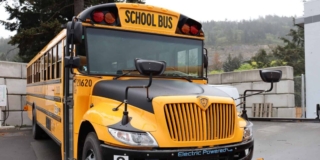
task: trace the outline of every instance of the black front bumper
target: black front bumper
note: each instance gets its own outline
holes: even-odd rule
[[[127,149],[110,146],[105,144],[101,144],[101,149],[103,154],[103,158],[106,160],[114,159],[112,160],[251,160],[253,155],[254,142],[252,139],[251,141],[243,142],[230,145],[227,145],[210,148],[194,149],[163,149],[145,150],[141,150]]]

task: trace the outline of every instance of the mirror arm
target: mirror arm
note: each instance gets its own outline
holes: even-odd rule
[[[265,91],[266,92],[270,92],[273,88],[273,82],[271,82],[271,86],[270,89]]]
[[[149,77],[149,84],[145,87],[147,91],[147,98],[150,103],[151,101],[151,99],[149,97],[149,87],[151,86],[152,82],[152,72]]]
[[[207,74],[208,70],[208,66],[210,64],[207,64],[207,66],[205,68],[205,73],[206,77],[205,75],[207,82],[208,84],[208,78]],[[206,52],[205,55],[206,53],[207,61],[208,59],[208,55],[207,54],[208,52],[206,48],[204,48]],[[208,61],[205,63],[210,63]]]
[[[146,88],[147,92],[147,98],[150,103],[151,101],[151,99],[149,97],[149,93],[148,88],[151,86],[152,82],[152,73],[151,73],[149,78],[149,82],[147,86],[127,86],[125,92],[125,98],[123,103],[125,103],[125,105],[123,113],[122,121],[122,125],[127,125],[125,124],[129,123],[129,118],[128,114],[129,114],[127,110],[128,98],[128,92],[129,88]],[[117,110],[116,108],[115,110]]]
[[[244,103],[243,104],[243,108],[241,116],[243,118],[246,120],[248,120],[248,118],[246,108],[246,97],[247,97],[263,93],[264,92],[270,92],[273,88],[273,82],[271,82],[271,86],[269,90],[245,90],[244,92],[244,96],[242,97],[236,98],[238,99],[243,98]],[[246,96],[247,91],[255,92],[259,92],[258,93],[254,93]]]

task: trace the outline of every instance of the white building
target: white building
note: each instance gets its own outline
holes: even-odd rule
[[[304,26],[305,38],[305,66],[306,88],[306,118],[316,118],[316,105],[320,103],[320,0],[314,0],[312,1],[308,1],[304,3],[304,16],[296,19],[295,23],[301,26]]]

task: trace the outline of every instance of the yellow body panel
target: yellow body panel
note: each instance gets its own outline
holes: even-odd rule
[[[131,105],[128,105],[129,116],[133,118],[130,123],[134,128],[148,132],[152,134],[158,143],[160,147],[170,148],[171,147],[193,147],[212,146],[224,144],[228,144],[242,141],[243,131],[241,127],[245,127],[246,122],[235,114],[235,119],[240,122],[234,124],[235,132],[233,136],[229,138],[220,140],[204,141],[182,142],[178,142],[172,141],[168,132],[166,124],[164,117],[163,106],[167,103],[188,103],[197,102],[196,96],[161,96],[153,99],[153,106],[155,114],[150,113]],[[93,96],[92,101],[93,107],[87,111],[84,116],[84,120],[88,121],[98,128],[99,132],[97,131],[98,138],[108,144],[116,146],[131,147],[116,140],[109,134],[107,125],[108,126],[115,124],[121,121],[123,113],[124,104],[120,107],[118,111],[113,111],[112,109],[118,106],[121,102],[101,97]],[[218,103],[235,104],[231,98],[213,97],[209,97],[209,103]]]

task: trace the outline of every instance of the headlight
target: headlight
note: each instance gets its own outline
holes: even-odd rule
[[[134,146],[149,147],[158,147],[158,145],[156,141],[151,134],[147,132],[145,133],[130,132],[122,131],[110,128],[108,129],[111,135],[117,140],[123,143]]]
[[[252,126],[253,128],[253,123],[252,123],[248,121],[247,120],[247,124],[245,128],[244,126],[243,141],[245,141],[249,140],[253,138],[253,133]]]

